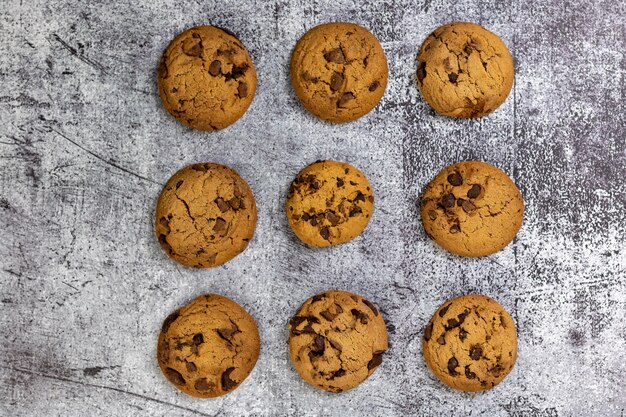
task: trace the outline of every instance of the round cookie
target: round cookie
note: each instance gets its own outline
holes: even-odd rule
[[[298,42],[292,54],[290,71],[292,83],[296,93],[305,108],[315,115],[324,120],[337,123],[355,120],[372,110],[381,99],[387,86],[388,74],[388,66],[384,52],[376,37],[366,29],[356,24],[339,22],[319,25],[308,31]]]
[[[296,177],[290,187],[286,207],[288,220],[294,232],[303,242],[316,247],[324,247],[344,243],[358,236],[368,224],[373,211],[374,203],[373,191],[365,175],[356,168],[349,164],[328,160],[316,162],[304,168]]]
[[[205,398],[221,396],[231,391],[240,385],[252,371],[258,358],[260,349],[260,340],[257,326],[253,318],[237,303],[225,297],[214,294],[207,294],[199,297],[186,306],[178,309],[164,320],[158,341],[157,352],[158,363],[165,377],[182,391],[191,396]]]
[[[505,378],[513,368],[517,357],[517,339],[515,325],[512,318],[504,308],[491,298],[483,295],[466,295],[445,302],[432,317],[425,330],[422,344],[425,361],[437,378],[450,387],[465,391],[480,391],[491,389]]]
[[[255,94],[257,81],[255,68],[248,52],[239,39],[227,30],[212,26],[199,26],[188,29],[177,36],[164,51],[158,70],[158,83],[160,96],[164,106],[170,114],[186,126],[196,129],[210,131],[222,129],[232,124],[245,113],[252,101]]]
[[[370,376],[382,362],[382,354],[388,350],[388,341],[385,323],[380,312],[371,302],[355,294],[344,291],[331,290],[321,293],[307,300],[289,322],[289,338],[290,356],[295,368],[304,380],[315,387],[326,391],[338,393],[354,388]]]
[[[440,27],[428,36],[422,46],[418,56],[417,80],[422,94],[431,107],[441,114],[459,118],[481,117],[491,113],[505,101],[512,87],[514,76],[514,64],[509,50],[499,37],[478,24],[463,22],[453,22]]]
[[[501,170],[489,164],[479,161],[465,161],[447,167],[438,174],[427,187],[421,199],[421,218],[426,233],[438,244],[445,249],[458,255],[475,257],[489,255],[499,251],[505,247],[514,239],[522,224],[524,209],[524,205],[520,191],[510,178]]]
[[[214,267],[229,261],[244,250],[254,235],[257,218],[256,204],[250,187],[235,171],[226,166],[212,163],[200,163],[188,166],[177,172],[167,183],[162,191],[157,204],[155,229],[158,239],[166,253],[173,259],[184,265],[194,267]]]

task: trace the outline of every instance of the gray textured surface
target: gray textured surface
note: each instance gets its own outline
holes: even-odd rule
[[[0,7],[0,219],[0,416],[110,415],[369,415],[624,416],[626,407],[626,201],[622,182],[626,173],[626,3],[612,0],[587,2],[389,1],[180,1],[167,4],[153,0],[120,1],[115,7],[104,1],[3,1]],[[260,209],[257,233],[248,250],[227,265],[213,270],[193,270],[177,266],[164,255],[153,235],[153,209],[162,184],[180,167],[199,160],[229,164],[251,183]],[[221,293],[242,303],[258,321],[262,340],[261,358],[251,376],[237,391],[218,399],[201,401],[180,394],[160,375],[154,356],[160,322],[175,308],[206,291]],[[223,131],[210,134],[186,130],[164,111],[156,94],[155,73],[159,58],[168,41],[183,28],[210,22],[236,31],[249,49],[258,69],[259,89],[250,110],[238,123]],[[390,335],[392,347],[376,374],[356,390],[336,396],[314,390],[299,378],[288,360],[286,322],[301,302],[315,293],[328,288],[350,289],[376,302],[395,329]],[[463,259],[445,253],[428,240],[419,224],[416,200],[429,179],[445,165],[469,158],[480,158],[506,170],[522,188],[528,211],[516,243],[488,259]],[[334,127],[314,119],[299,106],[288,80],[288,60],[295,41],[311,26],[331,20],[351,20],[370,28],[380,39],[390,62],[390,85],[376,111],[355,122]],[[414,79],[416,51],[429,32],[452,19],[475,21],[498,33],[509,46],[516,60],[516,84],[506,103],[489,118],[460,121],[436,116],[420,98]],[[483,292],[499,300],[513,315],[519,330],[519,360],[511,375],[494,390],[476,396],[453,392],[436,381],[422,361],[420,336],[429,317],[444,299],[470,292]],[[301,167],[321,157],[351,162],[367,173],[377,194],[377,209],[365,234],[349,244],[326,250],[312,250],[299,243],[289,229],[282,209],[289,182]]]

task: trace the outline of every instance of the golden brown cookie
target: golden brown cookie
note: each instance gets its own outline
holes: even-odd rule
[[[453,22],[440,27],[428,36],[421,48],[418,58],[417,80],[421,91],[426,101],[438,112],[444,115],[460,118],[480,117],[491,113],[505,101],[512,87],[514,76],[514,67],[511,55],[507,47],[499,37],[478,24],[463,22]]]
[[[423,350],[425,361],[436,377],[449,386],[463,391],[480,391],[492,388],[504,379],[513,368],[517,357],[517,339],[515,325],[512,318],[502,306],[492,299],[483,295],[466,295],[445,302],[432,317],[425,330],[423,340]]]
[[[291,359],[297,371],[306,382],[322,390],[338,393],[354,388],[370,376],[382,362],[382,355],[389,348],[385,323],[379,310],[369,301],[351,292],[331,290],[321,293],[307,300],[290,321],[289,326],[290,335],[289,340]]]
[[[344,243],[358,236],[368,224],[373,211],[374,203],[373,191],[365,175],[360,171],[351,165],[329,160],[316,162],[304,168],[293,181],[289,190],[286,207],[288,220],[295,234],[304,242],[313,246],[322,247]]]
[[[239,39],[227,30],[212,26],[197,26],[189,29],[180,34],[169,44],[162,57],[158,72],[159,93],[164,106],[170,114],[186,126],[196,129],[208,131],[223,129],[236,121],[245,113],[252,101],[255,94],[257,81],[255,68],[248,52]]]
[[[254,235],[257,218],[256,204],[250,187],[235,171],[223,165],[208,163],[201,163],[187,166],[176,173],[166,184],[157,203],[155,228],[157,237],[163,248],[170,257],[184,265],[195,267],[214,267],[229,261],[244,250]]]
[[[388,81],[388,67],[384,52],[376,37],[366,29],[356,24],[339,22],[319,25],[308,31],[298,42],[292,55],[291,64],[291,80],[296,93],[305,108],[321,119],[336,123],[354,120],[364,115],[373,109],[383,96]]]
[[[505,247],[514,239],[522,224],[524,209],[524,205],[520,191],[510,178],[501,170],[489,164],[479,161],[465,161],[447,167],[438,174],[427,187],[421,199],[421,217],[425,231],[434,241],[445,249],[458,255],[475,257],[489,255],[499,251]]]
[[[158,341],[157,358],[161,369],[166,378],[182,391],[191,396],[205,398],[221,396],[231,391],[240,385],[252,371],[258,358],[260,349],[260,338],[255,320],[237,303],[225,297],[214,294],[206,294],[197,298],[189,304],[177,310],[165,319]]]

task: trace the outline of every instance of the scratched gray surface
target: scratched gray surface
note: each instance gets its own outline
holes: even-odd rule
[[[0,416],[45,416],[364,415],[625,416],[626,402],[626,202],[623,183],[626,173],[626,3],[618,1],[388,1],[174,1],[83,1],[3,0],[0,10]],[[153,209],[162,185],[178,168],[202,160],[232,165],[252,186],[259,206],[259,224],[248,250],[227,265],[209,271],[178,267],[164,255],[153,235]],[[198,400],[180,394],[162,377],[155,360],[156,337],[165,315],[203,292],[219,292],[242,303],[258,321],[262,340],[261,356],[253,373],[237,391],[216,400]],[[258,69],[259,89],[250,109],[241,121],[221,132],[205,133],[184,129],[163,110],[156,92],[155,71],[162,51],[173,36],[189,26],[212,23],[232,29],[248,47]],[[313,389],[300,379],[288,360],[286,321],[304,299],[328,288],[350,289],[374,301],[384,312],[390,326],[391,349],[375,375],[352,392],[334,396]],[[504,168],[522,189],[528,211],[518,239],[502,252],[484,259],[465,259],[442,252],[426,237],[419,223],[416,200],[429,179],[446,164],[476,157]],[[390,63],[390,83],[380,106],[361,120],[337,126],[321,122],[303,111],[290,87],[287,65],[295,41],[313,25],[334,20],[351,20],[370,28],[381,41]],[[435,115],[421,99],[414,80],[415,58],[420,44],[435,27],[453,20],[475,21],[498,33],[510,47],[516,62],[516,84],[510,97],[494,115],[478,120],[453,120]],[[438,383],[422,361],[420,336],[430,315],[445,299],[474,291],[495,297],[512,313],[519,331],[519,359],[513,372],[496,389],[476,396],[455,392]],[[321,157],[351,162],[367,173],[376,190],[377,208],[368,229],[356,241],[328,250],[313,250],[299,243],[287,225],[282,207],[290,179],[305,165]]]

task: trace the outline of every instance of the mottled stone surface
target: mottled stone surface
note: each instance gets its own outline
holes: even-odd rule
[[[158,1],[137,0],[132,2],[4,0],[0,6],[0,219],[0,415],[57,416],[367,415],[624,416],[626,407],[626,197],[622,183],[626,172],[626,5],[620,1],[396,1]],[[199,160],[230,164],[248,180],[257,197],[259,216],[257,232],[247,251],[228,264],[210,271],[178,267],[163,253],[153,234],[154,206],[162,185],[180,167]],[[191,131],[178,124],[160,105],[155,81],[158,59],[171,37],[189,26],[209,23],[228,27],[242,38],[257,65],[259,81],[257,96],[245,117],[225,131],[210,133]],[[213,400],[198,400],[180,394],[161,376],[155,357],[158,329],[168,313],[204,292],[218,292],[244,305],[259,322],[262,346],[259,362],[248,380],[232,394]],[[337,395],[316,391],[299,378],[288,358],[286,324],[291,314],[308,297],[330,287],[356,292],[377,303],[389,322],[391,349],[375,375],[354,391]],[[444,253],[427,238],[419,222],[416,202],[423,187],[444,165],[470,158],[480,158],[506,170],[521,188],[527,205],[526,219],[515,243],[488,259],[465,259]],[[374,112],[355,122],[338,126],[321,122],[303,111],[292,91],[287,73],[290,53],[298,38],[315,24],[345,19],[367,26],[378,36],[390,60],[390,83],[386,94]],[[435,115],[418,94],[414,74],[418,47],[432,29],[453,19],[475,21],[498,33],[511,49],[516,65],[516,82],[511,96],[495,114],[479,120],[454,120]],[[510,311],[519,328],[519,358],[515,369],[496,390],[476,395],[454,392],[437,381],[422,362],[420,338],[427,320],[443,300],[473,291],[492,295]],[[375,188],[378,203],[371,223],[362,236],[343,246],[319,251],[303,246],[289,229],[283,208],[290,180],[305,164],[320,158],[342,159],[364,170]]]

